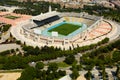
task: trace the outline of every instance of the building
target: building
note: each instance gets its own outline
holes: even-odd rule
[[[114,4],[116,8],[120,8],[120,0],[113,0],[110,2]]]
[[[97,4],[104,6],[105,7],[111,8],[114,8],[116,6],[114,4],[108,1],[102,1]]]

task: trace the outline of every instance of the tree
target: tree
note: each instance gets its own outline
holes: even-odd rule
[[[83,69],[88,70],[92,70],[94,66],[94,64],[89,64],[91,65],[85,65],[87,66]]]
[[[21,76],[18,80],[33,80],[36,76],[36,72],[35,68],[31,67],[26,68],[22,73]]]
[[[0,55],[3,56],[10,54],[10,50],[5,50],[7,51],[0,52]]]
[[[109,38],[106,38],[102,40],[101,43],[104,44],[108,42],[109,40]]]
[[[113,61],[118,62],[116,61],[120,61],[120,52],[118,51],[114,51],[113,54],[112,59],[113,57]]]
[[[54,80],[55,79],[55,75],[53,73],[49,73],[46,78],[46,80]]]
[[[13,69],[22,69],[27,67],[29,65],[27,64],[26,63],[22,57],[20,56],[10,56],[8,57],[7,57],[3,66],[4,66],[3,69],[8,69],[6,70]]]
[[[18,40],[17,39],[16,44],[20,44],[19,45],[22,43],[20,42],[22,41]]]
[[[10,24],[6,24],[8,25],[3,25],[3,30],[1,31],[5,32],[9,30],[11,26]]]
[[[11,49],[11,53],[14,53],[16,51],[13,49]]]
[[[42,69],[44,68],[44,64],[42,62],[38,62],[35,67],[37,70]]]
[[[118,64],[117,66],[116,75],[118,78],[119,80],[120,78],[120,66]]]
[[[106,80],[106,77],[105,66],[102,67],[102,72],[103,80]]]
[[[79,75],[78,70],[74,69],[71,75],[72,79],[75,80],[76,80],[76,79]]]
[[[75,59],[74,55],[69,55],[71,56],[67,56],[64,61],[64,62],[68,64],[72,64],[75,60]]]
[[[48,68],[48,70],[54,72],[58,69],[58,65],[55,63],[51,63]]]
[[[38,46],[37,45],[34,49],[34,54],[32,55],[36,55],[40,54],[40,50]]]
[[[58,72],[60,76],[65,76],[66,74],[66,72],[64,71],[59,70]]]
[[[92,74],[89,69],[88,71],[85,75],[85,78],[88,80],[90,80],[92,75]]]

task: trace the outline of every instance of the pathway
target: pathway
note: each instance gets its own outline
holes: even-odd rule
[[[21,49],[20,45],[18,45],[14,43],[10,44],[1,44],[0,47],[0,52],[13,49],[17,49],[17,48]]]

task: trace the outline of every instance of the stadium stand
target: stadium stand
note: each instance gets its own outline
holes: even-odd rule
[[[27,24],[22,27],[23,29],[23,33],[25,36],[26,37],[30,38],[34,41],[37,41],[41,43],[50,44],[58,44],[62,45],[69,44],[74,44],[74,46],[76,46],[80,43],[87,40],[91,40],[95,38],[103,35],[109,32],[110,30],[111,32],[111,26],[107,23],[103,21],[104,22],[100,22],[102,21],[102,18],[101,17],[97,17],[93,15],[74,13],[63,13],[59,14],[54,12],[49,12],[51,13],[47,13],[37,16],[36,16],[29,20]],[[63,36],[59,34],[57,37],[55,37],[51,36],[51,33],[47,31],[46,30],[57,24],[61,23],[62,22],[70,22],[74,23],[78,24],[76,23],[81,23],[83,24],[81,28],[75,31],[73,32],[75,33],[71,33],[67,36]],[[35,33],[34,34],[34,29],[37,29],[41,31],[41,34],[39,35]],[[47,15],[50,14],[52,15]]]

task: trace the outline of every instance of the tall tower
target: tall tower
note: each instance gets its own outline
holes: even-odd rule
[[[83,0],[80,1],[81,5],[81,8],[83,8],[84,4]]]
[[[52,12],[52,9],[50,4],[49,8],[49,12]]]

